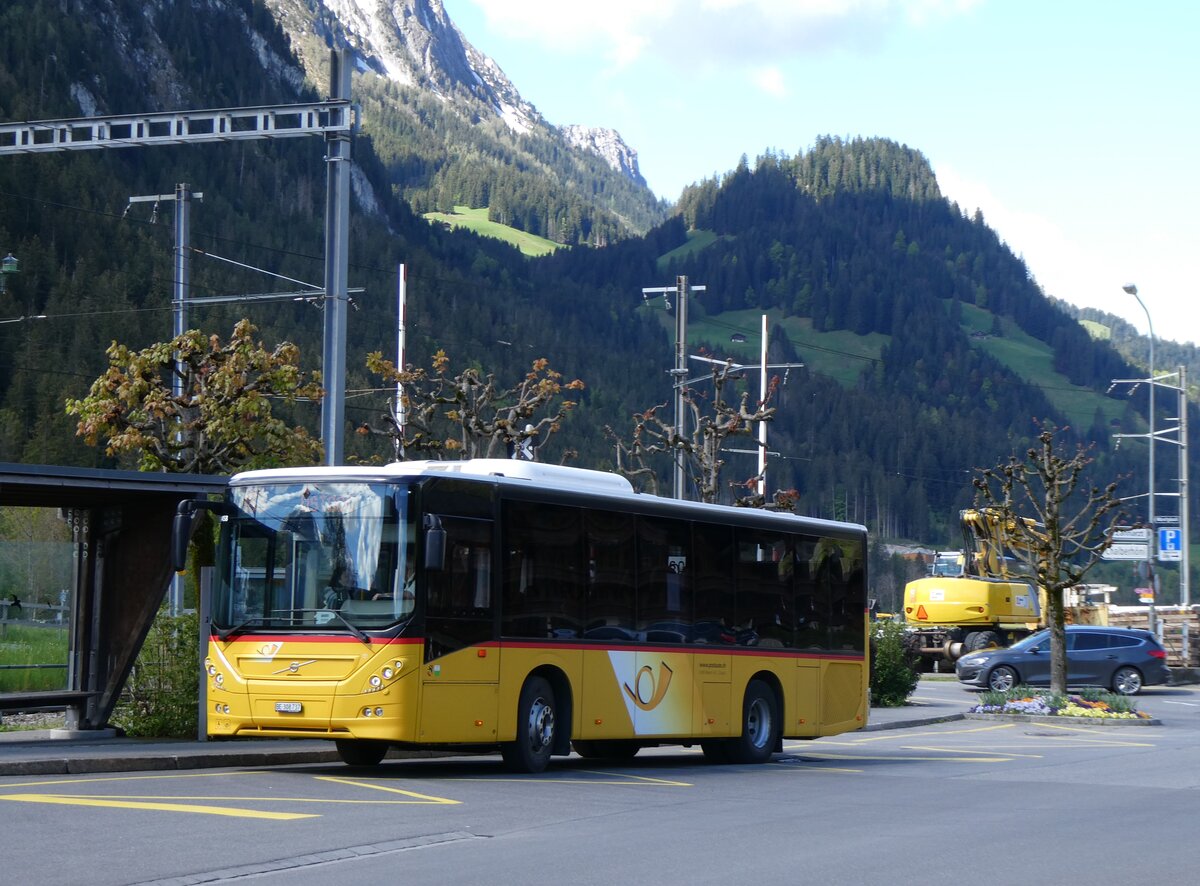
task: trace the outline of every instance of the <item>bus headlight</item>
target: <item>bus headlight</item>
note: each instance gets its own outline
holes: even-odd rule
[[[370,685],[374,688],[377,689],[382,686],[382,680],[379,675],[372,675],[369,681]]]
[[[382,671],[382,675],[383,679],[387,680],[391,680],[394,675],[394,671],[391,666],[385,666]]]

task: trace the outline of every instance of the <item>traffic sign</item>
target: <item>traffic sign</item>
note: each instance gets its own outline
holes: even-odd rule
[[[1102,560],[1116,560],[1129,561],[1146,560],[1149,554],[1147,542],[1115,542],[1102,553]]]
[[[1135,542],[1148,543],[1150,539],[1150,529],[1146,527],[1140,528],[1131,528],[1114,530],[1112,538],[1114,542]]]
[[[1182,561],[1182,532],[1180,528],[1158,528],[1158,559],[1162,562]]]

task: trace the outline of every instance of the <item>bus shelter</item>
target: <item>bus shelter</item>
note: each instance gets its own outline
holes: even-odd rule
[[[23,594],[11,574],[0,573],[0,606],[0,648],[9,634],[25,637],[54,633],[59,644],[65,642],[65,661],[0,664],[0,712],[66,709],[68,730],[93,730],[105,727],[171,582],[170,544],[174,512],[179,501],[225,491],[225,477],[0,463],[0,508],[45,509],[65,525],[57,533],[67,540],[49,547],[40,561],[21,564],[27,582],[52,571],[61,576],[52,593]],[[34,668],[57,668],[56,688],[14,689],[16,673]]]

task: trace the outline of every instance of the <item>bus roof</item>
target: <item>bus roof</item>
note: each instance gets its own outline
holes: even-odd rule
[[[486,458],[457,461],[419,461],[397,462],[379,466],[330,466],[258,470],[241,473],[231,478],[230,485],[237,485],[322,479],[346,479],[364,480],[419,476],[457,475],[484,478],[509,478],[529,481],[540,486],[588,492],[614,494],[634,494],[633,487],[626,478],[615,473],[519,460]]]
[[[723,510],[736,512],[739,520],[753,519],[772,522],[802,519],[821,531],[866,532],[866,528],[859,524],[828,520],[792,513],[679,500],[637,493],[626,478],[615,473],[566,466],[507,459],[469,459],[460,461],[411,461],[372,466],[323,466],[256,470],[236,474],[230,480],[230,487],[264,484],[350,480],[360,482],[383,481],[407,477],[459,476],[483,480],[518,489],[522,487],[625,498],[648,505],[693,512],[692,516],[713,519],[713,512]]]

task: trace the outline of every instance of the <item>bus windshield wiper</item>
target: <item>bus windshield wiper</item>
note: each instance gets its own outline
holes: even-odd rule
[[[360,628],[347,619],[337,610],[327,610],[332,612],[353,635],[366,645],[370,646],[370,640],[367,634]]]
[[[335,609],[322,608],[320,609],[305,609],[279,610],[292,613],[328,613],[337,618],[345,627],[350,632],[358,639],[366,645],[370,646],[370,638],[364,631],[350,621],[339,611]]]
[[[241,631],[250,626],[256,623],[261,623],[262,619],[258,617],[253,617],[227,628],[215,627],[215,630],[220,640],[224,641],[230,636]]]

